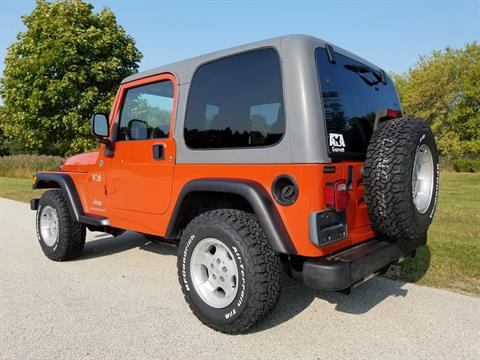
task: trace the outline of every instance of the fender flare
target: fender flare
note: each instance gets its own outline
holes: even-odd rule
[[[288,232],[278,211],[270,196],[263,186],[256,182],[248,180],[226,179],[196,179],[185,184],[178,197],[167,228],[166,234],[166,238],[174,238],[178,236],[179,229],[181,220],[182,206],[187,195],[193,192],[217,192],[235,194],[241,196],[250,204],[275,252],[286,254],[296,254],[297,252]]]
[[[109,226],[110,222],[108,218],[85,215],[76,187],[71,177],[65,173],[44,172],[40,172],[35,175],[35,180],[32,185],[32,189],[37,189],[60,188],[64,191],[64,193],[67,198],[70,209],[76,221],[88,225],[102,227]]]

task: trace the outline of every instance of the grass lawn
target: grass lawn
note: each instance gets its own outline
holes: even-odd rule
[[[407,260],[404,269],[404,279],[430,286],[455,289],[480,295],[480,173],[462,173],[446,172],[441,174],[439,202],[434,220],[429,232],[428,245],[419,249],[415,258]],[[31,179],[0,177],[0,197],[26,202],[32,198],[41,196],[41,191],[35,191],[31,189]]]
[[[480,173],[464,173],[447,172],[441,173],[439,201],[435,217],[429,230],[427,246],[419,249],[415,258],[407,260],[404,270],[404,277],[408,280],[431,286],[458,289],[480,295]]]
[[[30,202],[31,199],[40,197],[44,190],[32,190],[32,180],[24,178],[0,177],[0,197],[11,199],[23,202]]]

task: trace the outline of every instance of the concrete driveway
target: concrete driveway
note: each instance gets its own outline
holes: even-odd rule
[[[267,320],[245,335],[229,336],[217,333],[202,325],[191,313],[183,299],[177,279],[175,248],[148,242],[140,235],[128,233],[116,238],[100,233],[90,233],[83,256],[74,262],[56,263],[45,258],[34,234],[34,214],[26,204],[0,199],[0,359],[151,359],[227,359],[248,358],[303,359],[406,359],[480,359],[480,299],[451,292],[412,285],[381,278],[375,278],[357,288],[350,295],[310,290],[286,278],[278,305]]]

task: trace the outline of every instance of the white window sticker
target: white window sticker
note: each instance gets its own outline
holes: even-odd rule
[[[344,139],[342,134],[330,133],[329,136],[329,145],[331,149],[332,152],[344,152],[345,150],[345,144]]]

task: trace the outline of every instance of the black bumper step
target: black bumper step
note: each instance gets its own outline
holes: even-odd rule
[[[349,288],[376,273],[386,268],[391,264],[402,258],[410,255],[419,247],[426,243],[426,239],[392,242],[375,239],[340,252],[325,257],[306,260],[303,264],[303,272],[293,271],[293,276],[303,282],[305,286],[317,289],[340,291]]]

